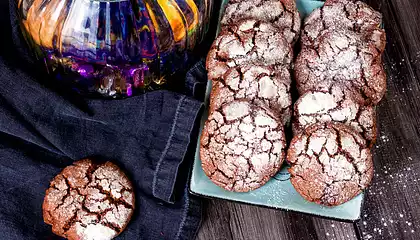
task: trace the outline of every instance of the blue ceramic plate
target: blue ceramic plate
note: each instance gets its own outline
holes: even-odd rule
[[[325,217],[350,221],[354,221],[359,219],[363,200],[363,193],[346,203],[335,207],[326,207],[304,200],[295,190],[289,180],[289,175],[285,164],[280,172],[265,185],[258,189],[247,193],[240,193],[230,192],[223,189],[212,183],[202,170],[201,165],[201,161],[199,155],[199,142],[196,149],[195,159],[192,172],[190,186],[190,193],[197,195],[212,198],[217,198],[268,207],[299,212]],[[297,0],[297,6],[303,18],[315,9],[322,6],[324,2],[305,0]],[[206,99],[205,103],[208,107],[208,98],[210,94],[211,86],[210,81],[207,86]],[[206,109],[201,122],[201,130],[203,127],[204,123],[208,116]]]

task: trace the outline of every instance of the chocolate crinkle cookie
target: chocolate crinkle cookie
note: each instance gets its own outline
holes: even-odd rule
[[[384,51],[386,40],[386,36],[384,30],[380,28],[382,17],[380,13],[376,11],[364,2],[351,0],[327,0],[323,7],[315,10],[305,19],[301,37],[302,46],[317,46],[319,37],[326,31],[344,30],[360,34],[362,41],[372,43],[380,52]]]
[[[278,68],[286,66],[289,68],[293,57],[291,45],[278,30],[273,24],[254,19],[246,19],[239,22],[224,26],[221,31],[218,37],[214,42],[208,54],[206,63],[208,72],[208,79],[219,82],[228,69],[243,64],[250,64],[269,65]]]
[[[267,66],[245,65],[232,68],[223,76],[224,81],[214,87],[210,97],[210,113],[218,109],[224,104],[231,102],[238,99],[246,99],[252,103],[264,105],[272,110],[275,115],[282,120],[283,124],[290,122],[292,101],[290,91],[291,78],[288,69],[282,69],[276,70]]]
[[[293,124],[294,132],[297,133],[304,130],[308,126],[318,123],[329,122],[336,122],[345,124],[351,127],[362,135],[367,141],[369,146],[373,145],[376,139],[376,117],[374,107],[370,105],[366,106],[361,105],[353,100],[351,93],[345,91],[339,86],[334,86],[328,91],[309,91],[302,95],[297,101],[294,106],[294,116],[295,116]]]
[[[366,105],[371,104],[376,104],[381,100],[385,93],[386,89],[386,76],[382,65],[381,54],[372,44],[363,41],[355,34],[348,31],[336,31],[326,32],[319,38],[319,43],[318,47],[310,48],[304,48],[297,58],[295,64],[295,72],[297,87],[300,93],[302,94],[310,90],[316,90],[327,91],[334,84],[341,84],[346,88],[351,89],[358,93],[357,96],[358,101]]]
[[[235,101],[225,104],[219,109],[211,113],[204,127],[200,142],[200,156],[202,163],[202,167],[205,173],[214,183],[223,188],[230,191],[245,192],[258,188],[267,182],[271,177],[277,173],[283,162],[285,155],[284,150],[286,145],[283,126],[279,120],[267,109],[242,100],[235,100]]]
[[[329,206],[335,206],[341,204],[350,200],[359,194],[370,184],[373,174],[373,164],[370,150],[366,145],[365,140],[351,128],[342,124],[323,123],[308,127],[301,133],[293,138],[288,153],[287,159],[291,166],[289,170],[291,177],[291,182],[296,190],[307,200],[313,202]]]
[[[134,210],[135,199],[132,185],[125,174],[115,165],[109,162],[97,164],[88,159],[76,161],[73,165],[67,167],[52,180],[43,202],[43,214],[45,223],[52,225],[52,231],[59,236],[72,240],[108,240],[112,239],[121,233],[125,228],[130,220]]]
[[[298,38],[301,25],[300,16],[296,6],[295,0],[230,0],[226,7],[221,23],[223,25],[228,25],[236,23],[241,20],[246,18],[250,18],[269,22],[273,24],[278,28],[289,43],[294,43]]]

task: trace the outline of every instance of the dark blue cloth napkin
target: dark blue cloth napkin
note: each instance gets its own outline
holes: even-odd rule
[[[194,237],[199,226],[201,215],[201,208],[199,200],[188,194],[187,180],[197,135],[198,120],[202,106],[202,99],[206,81],[203,63],[196,64],[186,76],[184,95],[167,91],[157,91],[122,100],[82,99],[78,96],[66,95],[40,84],[42,76],[33,70],[23,50],[14,46],[22,40],[18,35],[15,16],[11,13],[12,25],[8,18],[7,4],[1,3],[0,7],[2,39],[0,50],[0,219],[0,240],[58,239],[51,231],[51,227],[43,223],[42,212],[43,197],[51,179],[74,160],[89,157],[113,161],[125,170],[135,186],[136,196],[136,210],[133,218],[128,227],[117,239],[190,239]]]

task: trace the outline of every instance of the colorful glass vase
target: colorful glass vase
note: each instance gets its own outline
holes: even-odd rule
[[[158,87],[166,82],[173,74],[184,70],[189,61],[190,55],[195,46],[201,42],[207,32],[213,7],[213,0],[17,0],[18,11],[20,15],[22,31],[36,57],[45,63],[48,71],[59,81],[72,82],[77,90],[82,93],[97,93],[109,97],[130,96],[134,94]]]

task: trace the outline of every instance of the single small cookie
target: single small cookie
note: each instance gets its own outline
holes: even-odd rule
[[[210,113],[221,107],[223,104],[231,102],[238,99],[245,99],[255,104],[263,104],[275,113],[283,122],[285,124],[289,123],[291,118],[291,108],[292,102],[290,90],[291,79],[289,71],[286,69],[282,69],[278,71],[266,66],[258,66],[254,65],[248,66],[244,65],[239,67],[232,68],[223,76],[224,81],[214,87],[211,93],[210,100]]]
[[[229,68],[237,66],[241,64],[255,64],[289,68],[293,57],[292,47],[273,24],[252,19],[245,19],[236,24],[224,26],[220,34],[213,44],[208,54],[206,64],[209,80],[219,81]]]
[[[295,0],[245,0],[247,1],[239,0],[230,0],[226,7],[221,23],[223,25],[228,25],[236,23],[242,19],[249,18],[265,21],[272,23],[281,31],[289,43],[294,43],[298,39],[301,23],[300,16],[296,6]]]
[[[293,126],[295,134],[303,130],[309,126],[317,123],[328,122],[337,122],[345,124],[352,127],[364,137],[371,147],[376,141],[376,119],[374,107],[370,105],[366,106],[362,106],[354,100],[349,93],[342,90],[340,86],[333,86],[329,92],[317,91],[311,91],[307,92],[298,99],[294,106],[294,117],[295,115]]]
[[[357,99],[366,105],[371,104],[376,104],[381,100],[385,93],[386,89],[386,76],[382,64],[381,53],[371,44],[361,41],[354,33],[350,34],[346,31],[325,32],[319,39],[319,46],[316,48],[304,48],[298,56],[295,63],[295,72],[297,87],[300,94],[313,90],[327,91],[334,84],[340,84],[347,88],[352,89],[358,93]]]
[[[132,216],[134,209],[135,199],[132,184],[124,173],[115,164],[108,162],[101,164],[97,164],[87,158],[76,162],[72,165],[65,168],[50,182],[50,187],[46,192],[42,208],[43,212],[44,222],[52,226],[52,231],[59,236],[72,240],[90,240],[94,239],[107,240],[112,239],[121,233],[126,227]]]
[[[379,52],[384,52],[386,41],[386,35],[383,29],[379,28],[382,21],[382,15],[364,2],[351,0],[327,0],[322,8],[314,10],[305,20],[301,36],[301,41],[303,46],[317,46],[318,38],[327,31],[343,30],[358,33],[362,41],[372,42]]]
[[[277,118],[269,110],[259,106],[253,105],[246,101],[236,101],[223,105],[220,109],[213,112],[209,117],[204,127],[200,142],[200,156],[202,163],[202,167],[206,175],[217,185],[229,191],[242,192],[246,192],[257,188],[265,184],[271,177],[277,173],[283,162],[285,155],[284,149],[286,145],[283,126]]]
[[[287,159],[291,166],[289,170],[292,184],[299,194],[309,201],[329,206],[335,206],[346,202],[352,199],[364,190],[370,183],[373,176],[373,165],[371,152],[363,138],[351,128],[342,124],[324,123],[310,126],[301,133],[293,138],[288,151]]]

